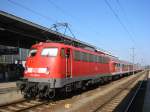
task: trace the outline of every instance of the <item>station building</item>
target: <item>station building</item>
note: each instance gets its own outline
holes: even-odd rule
[[[9,46],[0,45],[0,81],[4,82],[5,81],[13,81],[19,79],[21,77],[24,70],[25,64],[25,60],[28,54],[29,50],[30,49],[20,48]]]

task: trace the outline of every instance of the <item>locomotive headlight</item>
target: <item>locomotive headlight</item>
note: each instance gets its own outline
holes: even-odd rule
[[[27,72],[30,73],[32,73],[32,68],[27,68]]]
[[[32,73],[32,68],[29,68],[25,67],[25,73]]]
[[[49,68],[39,68],[38,71],[38,73],[43,73],[48,75],[49,73]]]
[[[28,66],[25,70],[25,73],[35,73],[44,74],[48,75],[50,72],[49,73],[49,68],[48,67],[46,68],[28,68]]]

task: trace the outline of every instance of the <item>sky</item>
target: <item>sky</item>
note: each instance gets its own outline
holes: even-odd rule
[[[59,22],[65,23],[67,22],[70,26],[70,27],[76,38],[80,40],[91,44],[99,48],[103,49],[120,58],[120,59],[132,62],[133,51],[132,48],[135,48],[135,63],[139,63],[143,65],[150,64],[150,52],[149,47],[150,49],[150,0],[0,0],[0,10],[4,11],[33,22],[46,27],[51,28],[52,24]],[[69,32],[66,34],[71,35]]]

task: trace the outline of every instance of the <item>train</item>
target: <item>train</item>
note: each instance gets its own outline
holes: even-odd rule
[[[141,71],[141,68],[128,62],[120,60],[116,57],[110,55],[102,51],[96,49],[92,50],[81,47],[74,46],[69,44],[54,42],[39,42],[31,47],[29,54],[26,60],[24,75],[24,77],[16,83],[17,87],[20,89],[23,94],[25,98],[31,98],[35,97],[42,98],[44,97],[49,98],[54,98],[57,93],[64,92],[66,93],[86,88],[86,87],[91,86],[95,84],[98,84],[103,83],[107,81],[111,81],[117,78],[123,77],[132,74],[133,72],[137,72]]]

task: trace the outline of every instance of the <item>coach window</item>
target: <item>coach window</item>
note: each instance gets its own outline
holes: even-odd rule
[[[105,58],[106,63],[110,62],[109,61],[108,57]]]
[[[106,57],[103,57],[103,62],[105,65],[106,61]]]
[[[61,57],[64,58],[65,58],[65,49],[63,47],[61,50]]]
[[[92,62],[94,62],[94,55],[92,53]]]
[[[94,54],[93,57],[93,62],[97,62],[94,60],[96,60],[96,56]]]
[[[101,63],[103,63],[104,59],[103,61],[103,56],[101,56]]]
[[[94,58],[94,62],[97,62],[97,56],[95,54]]]
[[[106,57],[103,57],[103,63],[106,63]]]
[[[98,56],[98,62],[101,63],[101,56]]]
[[[91,58],[92,58],[91,54],[89,54],[89,62],[91,62]]]

